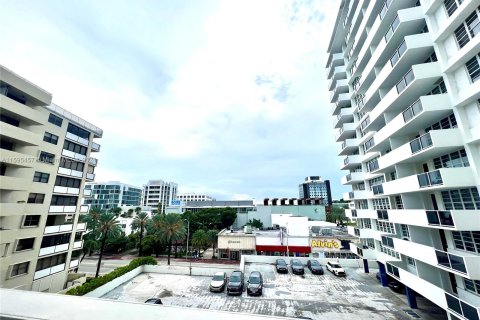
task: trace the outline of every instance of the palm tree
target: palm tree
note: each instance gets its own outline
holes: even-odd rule
[[[150,218],[149,217],[146,212],[141,212],[136,215],[131,224],[132,230],[136,231],[140,228],[139,241],[139,256],[142,256],[142,241],[144,233],[144,230]]]
[[[156,214],[152,216],[152,217],[147,223],[146,227],[147,231],[147,235],[148,234],[152,235],[155,241],[155,247],[154,249],[157,259],[159,255],[159,247],[161,240],[162,242],[161,232],[162,218],[163,220],[162,215],[158,214]]]
[[[121,215],[122,211],[123,210],[119,207],[114,207],[110,209],[109,208],[109,212],[115,214],[117,217]]]
[[[132,218],[133,216],[134,210],[130,208],[129,210],[128,208],[128,211],[123,213],[121,216],[123,218]]]
[[[211,246],[212,246],[213,252],[212,258],[215,258],[215,246],[217,242],[217,239],[219,231],[217,230],[208,230],[206,233],[206,237],[208,245]]]
[[[170,261],[171,249],[173,241],[179,240],[183,238],[185,234],[186,230],[180,215],[174,214],[165,215],[163,214],[158,214],[155,216],[159,216],[159,231],[158,229],[159,236],[162,241],[167,244],[168,248],[167,254],[168,260],[168,265],[170,265]]]
[[[103,252],[105,247],[106,241],[108,238],[117,236],[121,233],[121,229],[119,223],[116,219],[117,219],[116,215],[112,213],[102,213],[99,217],[98,221],[96,224],[96,228],[92,230],[100,241],[100,252],[95,278],[98,277],[100,269],[101,261],[103,256]]]
[[[192,236],[192,246],[198,248],[198,249],[199,254],[201,249],[206,247],[208,242],[207,233],[202,229],[198,229],[200,230],[195,231]]]

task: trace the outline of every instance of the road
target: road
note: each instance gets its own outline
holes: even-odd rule
[[[122,266],[127,265],[132,259],[102,259],[100,271],[100,275],[110,272],[116,268]],[[86,257],[82,262],[79,267],[78,273],[95,274],[96,272],[98,257]],[[230,268],[233,270],[238,269],[239,265],[234,264],[230,264],[202,263],[200,259],[199,261],[192,262],[192,264],[199,265],[209,266],[213,267]],[[171,265],[186,266],[191,263],[187,261],[182,261],[178,259],[171,259]],[[166,259],[162,259],[161,261],[157,261],[159,265],[166,265],[167,263]]]

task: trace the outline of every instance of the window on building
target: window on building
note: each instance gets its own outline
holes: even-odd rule
[[[407,261],[408,265],[415,267],[416,266],[416,262],[414,258],[408,257],[407,256]]]
[[[463,278],[464,280],[465,289],[468,291],[478,294],[480,294],[480,280],[474,280]]]
[[[46,173],[35,171],[33,181],[34,182],[48,183],[49,179],[49,175],[50,174]]]
[[[29,250],[33,249],[34,245],[35,239],[34,237],[30,238],[19,239],[17,243],[16,249],[15,251],[17,252],[22,251]]]
[[[57,145],[58,141],[58,136],[48,132],[45,132],[44,135],[43,141],[56,145]]]
[[[40,163],[41,162],[53,164],[54,163],[55,155],[47,152],[41,151],[39,158]]]
[[[472,83],[475,82],[480,79],[480,54],[479,54],[477,55],[476,55],[466,63],[466,68],[472,82]]]
[[[430,126],[425,129],[425,132],[429,133],[427,132],[434,130],[440,130],[444,129],[457,128],[457,122],[455,117],[453,113],[448,116],[444,118],[439,121],[434,123]]]
[[[43,203],[44,201],[45,194],[35,193],[30,193],[28,198],[27,203]]]
[[[20,121],[16,119],[11,117],[4,114],[0,114],[0,121],[11,125],[17,127],[19,127]]]
[[[382,209],[391,209],[390,205],[389,200],[388,198],[377,198],[379,199],[374,199],[372,200],[373,206],[373,208],[377,210]]]
[[[83,172],[84,168],[84,163],[72,160],[62,157],[59,165],[60,167],[77,171]]]
[[[66,259],[66,254],[59,254],[61,255],[56,255],[40,259],[37,261],[36,270],[37,271],[49,268],[55,266],[65,263]]]
[[[372,187],[376,185],[379,185],[385,182],[384,177],[385,176],[379,176],[381,177],[377,177],[373,179],[368,180],[368,185],[369,183],[370,190],[372,190]]]
[[[23,226],[26,227],[31,227],[38,226],[40,221],[40,215],[26,215],[24,221]]]
[[[50,247],[64,244],[69,243],[71,236],[72,235],[69,233],[65,234],[48,236],[44,236],[42,240],[41,247],[42,248]]]
[[[474,187],[475,188],[469,188],[453,190],[446,190],[441,192],[443,202],[446,210],[480,210],[480,197],[478,191],[478,189]]]
[[[455,248],[461,250],[472,252],[480,253],[480,231],[452,231],[452,234],[454,242]]]
[[[480,22],[479,18],[480,14],[480,9],[476,8],[472,13],[472,14],[468,16],[466,20],[462,22],[458,28],[454,32],[455,37],[457,41],[459,48],[463,48],[472,39],[480,32]]]
[[[25,274],[28,272],[29,262],[24,262],[22,263],[21,263],[13,265],[11,270],[10,277],[13,277]]]
[[[434,165],[435,169],[444,168],[462,167],[466,167],[470,166],[467,155],[466,154],[465,149],[461,149],[461,150],[435,158],[433,160]]]
[[[447,89],[445,84],[443,78],[442,78],[433,85],[433,89],[428,93],[425,95],[433,95],[447,93]]]
[[[87,154],[87,148],[78,144],[74,143],[70,141],[65,140],[63,148],[66,150],[71,151],[78,154],[85,155]]]
[[[80,188],[81,182],[81,180],[77,179],[60,176],[58,176],[56,177],[55,186],[59,186],[73,188]]]
[[[446,12],[449,17],[456,11],[458,7],[463,1],[464,0],[444,0],[444,5]]]
[[[62,125],[63,119],[51,113],[50,113],[48,121],[49,122],[59,127],[63,126]]]
[[[379,156],[378,156],[373,159],[369,161],[366,164],[368,173],[376,170],[379,168],[378,161]]]
[[[368,209],[368,201],[366,200],[360,200],[358,201],[358,205],[357,209]]]
[[[90,136],[90,132],[75,125],[71,123],[69,123],[67,128],[67,132],[71,133],[82,138],[89,140]]]
[[[54,206],[76,206],[78,198],[77,197],[69,196],[64,196],[54,195],[52,196],[51,205]]]
[[[404,224],[400,224],[401,228],[402,237],[410,238],[409,228],[408,225]]]
[[[376,220],[376,226],[377,230],[381,231],[385,233],[396,234],[394,224],[390,222],[380,220]]]

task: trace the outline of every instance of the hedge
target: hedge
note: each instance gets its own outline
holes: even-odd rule
[[[66,292],[67,295],[72,295],[81,296],[123,275],[133,270],[142,265],[156,265],[157,263],[156,259],[152,257],[140,257],[132,260],[129,264],[125,266],[119,267],[109,273],[104,275],[97,278],[94,278],[87,282],[79,286],[75,287],[71,289]]]

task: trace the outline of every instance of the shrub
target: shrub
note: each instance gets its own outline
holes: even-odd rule
[[[125,266],[119,267],[109,273],[97,278],[94,278],[87,282],[79,286],[75,287],[71,289],[66,292],[67,295],[74,295],[81,296],[123,275],[135,269],[140,266],[145,265],[156,265],[157,263],[156,259],[152,257],[140,257],[132,260],[129,264]]]

